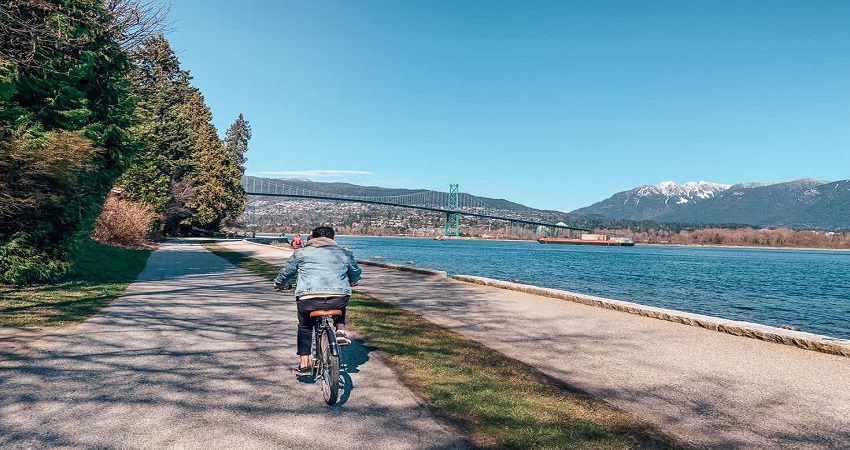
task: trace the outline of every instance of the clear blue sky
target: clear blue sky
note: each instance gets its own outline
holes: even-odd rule
[[[507,199],[543,209],[570,210],[598,202],[617,192],[663,181],[764,182],[811,178],[833,181],[850,178],[850,1],[515,1],[275,1],[173,0],[170,14],[174,30],[167,36],[212,109],[221,135],[241,111],[253,127],[246,172],[259,176],[296,177],[388,187],[447,190],[450,183],[459,183],[461,192]]]

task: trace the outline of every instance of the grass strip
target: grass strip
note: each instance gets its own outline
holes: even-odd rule
[[[0,326],[64,326],[81,322],[96,313],[125,291],[128,285],[136,279],[145,266],[150,254],[150,250],[127,250],[87,240],[77,260],[73,262],[71,275],[56,284],[19,287],[0,285]]]
[[[436,414],[450,421],[479,449],[620,449],[649,448],[666,449],[689,448],[648,425],[586,394],[570,388],[529,366],[458,334],[438,326],[417,315],[376,299],[355,292],[348,307],[348,322],[357,329],[367,345],[383,353],[409,387],[419,394]],[[278,268],[272,265],[219,246],[207,245],[208,249],[231,262],[270,279],[277,275]]]

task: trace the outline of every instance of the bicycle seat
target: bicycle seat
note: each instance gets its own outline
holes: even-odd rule
[[[310,312],[309,316],[311,317],[328,316],[338,316],[342,315],[342,311],[337,309],[333,310],[318,310]]]

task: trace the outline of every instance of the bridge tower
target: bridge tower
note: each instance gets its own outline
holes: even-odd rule
[[[445,236],[459,236],[460,232],[459,196],[458,189],[458,184],[450,184],[450,189],[447,198],[446,208],[447,210],[447,217],[445,225]]]

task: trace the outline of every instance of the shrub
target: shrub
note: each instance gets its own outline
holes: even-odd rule
[[[25,232],[18,232],[13,235],[10,240],[0,245],[0,282],[16,285],[21,285],[29,283],[54,279],[67,272],[70,264],[54,258],[40,251],[34,242],[33,236]]]
[[[151,225],[157,216],[151,207],[142,203],[121,199],[115,196],[109,196],[106,200],[102,211],[95,224],[92,234],[92,238],[100,242],[125,248],[146,248],[150,246],[149,234],[151,229]]]
[[[60,229],[69,229],[69,225],[79,222],[81,202],[86,193],[85,178],[93,170],[92,161],[104,151],[97,148],[79,132],[64,131],[44,133],[32,133],[22,129],[9,136],[0,128],[0,152],[3,156],[0,160],[0,233],[12,234],[19,231],[29,231],[33,227],[48,223],[53,225],[52,231],[61,236]],[[57,236],[45,236],[49,240],[55,241]]]

